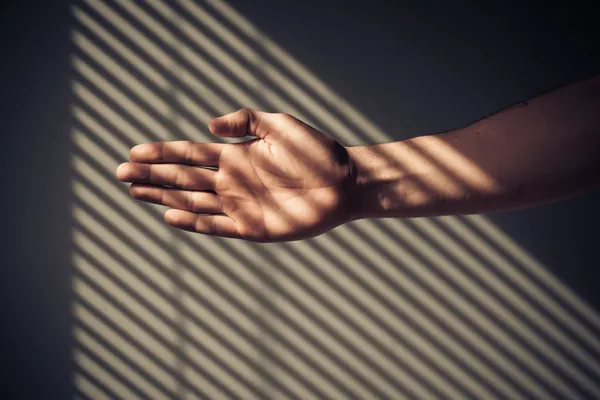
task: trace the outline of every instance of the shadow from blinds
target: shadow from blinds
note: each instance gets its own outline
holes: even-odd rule
[[[189,235],[164,226],[158,207],[132,202],[123,185],[114,180],[114,170],[135,143],[180,139],[216,141],[203,130],[210,118],[244,106],[288,112],[326,131],[346,145],[388,141],[386,136],[224,2],[96,2],[89,0],[72,9],[76,24],[72,37],[77,49],[73,58],[75,95],[73,140],[74,240],[76,338],[74,383],[79,394],[95,398],[234,397],[249,398],[363,397],[370,398],[451,398],[593,397],[599,395],[599,318],[594,312],[482,216],[353,222],[317,238],[285,244],[265,245]],[[457,179],[443,164],[431,159],[451,179]]]

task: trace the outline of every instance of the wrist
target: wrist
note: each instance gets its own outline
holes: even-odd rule
[[[353,187],[353,191],[350,195],[351,199],[351,209],[350,216],[351,220],[366,218],[386,216],[391,211],[398,208],[398,201],[393,201],[393,187],[404,178],[403,169],[394,162],[391,158],[386,156],[386,152],[382,145],[374,145],[370,146],[358,146],[346,148],[356,170]]]
[[[347,148],[350,157],[356,168],[354,190],[352,194],[351,219],[387,217],[412,217],[430,213],[429,208],[433,200],[431,191],[427,189],[425,182],[430,174],[428,164],[423,162],[421,157],[414,151],[411,141],[407,141],[365,146],[359,146]]]
[[[363,192],[368,185],[368,181],[370,180],[368,171],[365,166],[365,150],[367,146],[353,146],[351,147],[346,147],[352,166],[353,171],[351,184],[348,186],[349,190],[346,196],[349,200],[348,213],[348,217],[349,221],[361,219],[366,217],[364,210],[364,205],[365,201]]]

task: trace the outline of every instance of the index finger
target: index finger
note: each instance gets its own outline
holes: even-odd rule
[[[130,151],[130,158],[132,162],[141,163],[175,163],[199,166],[218,166],[220,154],[225,144],[221,143],[199,143],[188,141],[173,141],[169,142],[158,142],[138,145],[133,147]]]

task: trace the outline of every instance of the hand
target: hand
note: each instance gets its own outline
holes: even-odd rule
[[[121,164],[117,170],[118,179],[131,183],[130,194],[137,199],[170,207],[164,216],[167,223],[178,228],[199,233],[263,242],[293,240],[315,236],[349,220],[353,193],[356,185],[356,168],[345,147],[292,116],[284,114],[273,114],[247,109],[241,110],[211,121],[209,128],[213,134],[224,137],[256,136],[254,140],[232,144],[213,143],[171,142],[144,144],[133,147],[130,152],[131,162]]]

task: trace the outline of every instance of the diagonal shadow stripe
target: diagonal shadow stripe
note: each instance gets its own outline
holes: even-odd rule
[[[95,20],[81,9],[77,9],[73,12],[81,23],[77,28],[79,33],[74,35],[80,49],[93,53],[96,58],[105,61],[108,65],[117,62],[121,70],[119,74],[133,75],[137,81],[137,85],[129,84],[139,91],[139,85],[145,85],[151,96],[156,98],[165,97],[172,97],[171,91],[175,82],[182,82],[177,87],[178,91],[176,95],[179,101],[192,106],[179,107],[177,108],[179,122],[187,134],[195,134],[198,124],[204,126],[208,120],[218,113],[211,104],[214,100],[215,96],[198,81],[185,71],[166,70],[162,65],[152,61],[135,42],[127,46],[128,39],[124,37],[119,37],[112,33],[100,22]],[[205,109],[211,110],[209,115],[194,105],[202,104]],[[204,97],[212,99],[211,103],[204,101]],[[133,51],[136,47],[138,52]]]
[[[77,348],[78,357],[83,357],[91,363],[104,371],[110,378],[110,380],[115,382],[114,386],[120,388],[119,392],[123,393],[124,397],[135,398],[152,397],[152,395],[144,391],[137,385],[132,382],[131,375],[130,373],[128,378],[114,368],[112,364],[108,362],[96,352],[88,347],[84,344],[78,341]]]
[[[295,76],[297,81],[304,82],[307,88],[313,88],[321,99],[331,106],[345,112],[345,116],[352,120],[354,125],[359,127],[359,131],[363,131],[375,135],[371,140],[390,140],[376,127],[364,119],[358,111],[353,109],[347,102],[327,89],[323,83],[313,76],[301,64],[294,60],[274,43],[259,32],[247,21],[223,1],[210,1],[205,4],[215,12],[232,23],[229,27],[245,34],[249,42],[260,41],[263,45],[265,54],[270,54],[280,63],[283,70],[287,69]],[[599,318],[593,311],[589,313],[589,307],[583,304],[575,297],[567,295],[565,286],[558,288],[560,284],[551,279],[553,283],[548,285],[564,293],[563,299],[569,299],[570,304],[578,304],[573,310],[583,310],[587,316],[598,327]],[[511,251],[506,254],[516,254],[521,259],[525,259],[523,251]],[[481,221],[482,217],[474,216],[472,221]],[[214,29],[214,25],[205,24]],[[511,249],[516,250],[514,244]],[[548,281],[547,274],[544,280]],[[192,3],[183,3],[187,5]]]
[[[470,268],[465,267],[457,260],[457,256],[451,252],[444,245],[427,238],[427,234],[423,233],[428,229],[436,234],[450,234],[450,242],[446,242],[453,246],[457,246],[468,251],[478,250],[481,246],[476,249],[471,248],[474,246],[472,242],[468,242],[463,240],[447,230],[444,225],[440,225],[442,230],[438,227],[433,231],[426,226],[415,224],[407,224],[407,226],[403,226],[404,232],[411,234],[415,234],[423,240],[432,241],[430,249],[436,248],[438,258],[441,257],[447,261],[451,260],[456,263],[462,272],[462,275],[447,275],[443,272],[435,272],[438,280],[448,276],[452,281],[451,290],[446,289],[445,294],[441,297],[436,293],[437,287],[426,284],[420,285],[427,293],[425,297],[412,295],[412,299],[416,302],[417,306],[420,310],[430,310],[429,304],[433,298],[435,303],[442,303],[443,305],[444,300],[455,298],[459,301],[466,295],[467,301],[474,303],[474,307],[467,308],[468,312],[458,315],[464,315],[462,320],[472,327],[475,326],[480,326],[478,335],[485,338],[485,343],[490,343],[492,346],[501,342],[501,348],[514,351],[515,343],[523,343],[522,333],[530,332],[534,334],[539,332],[539,326],[548,326],[553,330],[546,334],[542,335],[543,343],[542,347],[536,344],[524,351],[525,357],[534,357],[537,361],[528,360],[527,374],[538,382],[543,385],[553,378],[556,373],[560,373],[559,384],[554,389],[562,390],[564,394],[573,395],[572,388],[579,383],[587,384],[587,394],[592,394],[596,389],[594,384],[590,384],[589,380],[585,376],[580,374],[582,367],[591,367],[586,373],[589,378],[596,376],[594,373],[595,363],[592,357],[586,359],[582,349],[573,340],[580,340],[584,344],[590,344],[590,339],[594,340],[595,334],[584,339],[580,339],[579,335],[572,337],[573,330],[565,336],[557,335],[555,329],[562,329],[560,325],[551,317],[554,315],[548,305],[542,301],[542,306],[538,307],[539,303],[534,303],[530,301],[532,297],[546,300],[541,296],[538,288],[534,286],[537,291],[534,295],[528,297],[527,292],[523,290],[513,292],[519,300],[514,303],[509,303],[510,299],[507,298],[506,291],[502,292],[502,286],[494,286],[493,276],[489,275],[480,276],[473,273]],[[244,245],[235,245],[231,246],[225,245],[226,241],[214,240],[216,241],[203,241],[202,243],[230,252],[236,259],[243,260],[243,264],[250,264],[251,271],[257,275],[261,281],[265,282],[263,287],[269,289],[275,296],[270,295],[266,297],[255,294],[256,288],[252,287],[248,289],[252,296],[260,297],[262,300],[258,301],[266,314],[261,316],[254,315],[253,318],[265,320],[272,317],[277,321],[282,321],[286,323],[281,327],[265,322],[263,325],[267,327],[268,334],[272,337],[276,337],[280,335],[279,330],[288,329],[299,329],[303,338],[309,340],[309,346],[316,347],[322,350],[325,354],[329,354],[325,344],[320,344],[325,342],[321,342],[322,338],[315,336],[301,326],[303,320],[308,319],[318,320],[317,326],[322,330],[324,326],[330,332],[326,335],[335,342],[342,343],[346,351],[350,352],[357,357],[372,361],[368,361],[371,371],[380,371],[382,366],[381,361],[375,361],[371,355],[363,354],[361,349],[355,349],[356,345],[355,342],[349,341],[344,334],[341,334],[339,330],[329,323],[323,320],[323,316],[330,315],[335,315],[341,325],[339,326],[350,327],[351,332],[358,332],[361,338],[365,339],[369,339],[373,338],[371,330],[365,330],[355,322],[355,316],[351,316],[341,309],[339,303],[333,302],[328,298],[324,297],[309,284],[306,280],[306,272],[304,271],[300,274],[296,274],[286,267],[282,277],[286,277],[284,281],[274,280],[269,276],[268,268],[266,269],[257,265],[255,260],[259,260],[258,262],[266,261],[267,266],[272,266],[277,265],[281,258],[276,251],[272,250],[267,246],[258,246],[250,248]],[[318,254],[317,258],[329,258],[329,263],[334,265],[340,260],[334,256],[331,246],[336,246],[340,248],[346,247],[351,248],[352,241],[347,241],[349,234],[353,237],[369,244],[365,249],[365,253],[376,251],[382,254],[383,259],[387,260],[387,264],[394,265],[394,260],[398,260],[398,251],[388,253],[386,249],[370,238],[375,236],[368,236],[369,229],[376,229],[381,235],[383,224],[353,224],[350,228],[337,231],[322,240],[309,241],[311,249],[304,252],[295,249],[302,246],[290,245],[286,245],[282,246],[283,251],[292,255],[295,263],[303,264],[307,266],[311,266],[311,261],[302,255],[314,253],[310,260],[314,260],[314,254]],[[492,365],[493,371],[501,372],[503,383],[498,387],[496,382],[492,382],[486,381],[485,374],[477,373],[478,369],[474,369],[472,362],[466,361],[464,363],[458,362],[462,375],[463,380],[458,379],[454,382],[455,388],[466,394],[485,393],[489,390],[495,393],[496,396],[501,397],[501,393],[506,393],[504,385],[510,383],[519,382],[519,386],[529,394],[532,389],[531,382],[525,381],[514,377],[522,372],[523,365],[519,365],[518,358],[516,354],[510,363],[519,366],[519,369],[510,373],[506,372],[507,368],[510,368],[506,363],[498,369]],[[336,294],[352,305],[351,309],[358,310],[370,321],[375,321],[375,332],[380,331],[385,331],[392,339],[392,343],[397,344],[403,340],[402,333],[395,333],[393,329],[394,325],[388,321],[380,318],[378,313],[374,313],[372,307],[361,305],[359,298],[355,294],[351,295],[342,286],[336,285],[334,280],[332,280],[325,275],[317,273],[316,275],[312,275],[325,282],[326,287],[333,289]],[[488,325],[481,325],[477,321],[474,326],[470,318],[473,314],[481,316],[495,300],[503,303],[495,309],[502,315],[508,316],[508,319],[499,318],[497,314],[492,312],[491,320],[484,315],[485,321],[492,321],[491,329],[501,332],[508,332],[512,338],[512,342],[505,339],[498,341],[494,341],[490,342],[486,336],[490,335],[495,332],[489,330]],[[356,394],[357,387],[365,386],[373,394],[385,394],[377,387],[372,385],[368,378],[371,375],[360,373],[356,375],[356,370],[350,369],[347,376],[352,376],[357,380],[357,384],[351,384],[352,389],[345,383],[338,380],[336,388],[331,390],[342,390],[336,393]],[[426,370],[442,382],[450,383],[457,375],[441,367],[435,365],[436,360],[433,358],[428,358],[427,353],[417,350],[415,363],[423,362]],[[398,320],[397,314],[401,314],[396,304],[396,300],[391,302],[377,293],[376,286],[367,286],[360,284],[359,275],[351,275],[351,280],[361,288],[360,290],[365,290],[371,298],[375,298],[375,303],[368,303],[373,304],[381,305],[386,311],[396,315],[394,321]],[[137,103],[143,103],[142,107],[135,110],[152,116],[151,105],[139,98],[139,94],[132,94],[136,91],[130,87],[123,90],[123,85],[117,84],[123,97],[115,99],[111,98],[107,103],[119,110],[118,104],[124,105],[131,104],[126,101],[122,102],[124,98],[132,99]],[[381,270],[367,258],[361,256],[361,253],[351,251],[355,257],[360,259],[372,271],[382,280],[391,276],[403,277],[405,272],[400,273],[387,270]],[[432,344],[435,349],[440,349],[446,360],[453,362],[458,361],[455,350],[448,350],[438,336],[426,335],[422,335],[427,338],[426,342]],[[132,133],[140,127],[144,128],[148,128],[148,121],[152,120],[145,117],[140,120],[137,115],[127,115],[123,121],[128,120],[126,129]],[[270,303],[278,298],[284,299],[288,295],[287,303],[291,306],[290,310],[298,310],[302,313],[300,317],[291,319],[288,316],[282,315],[285,311],[285,307],[282,311],[277,303],[274,305]],[[465,289],[464,282],[471,282],[470,285],[483,286],[488,289],[493,288],[492,294],[483,296],[478,294],[473,298],[474,294],[470,289]],[[417,371],[415,372],[413,364],[405,367],[410,371],[413,371],[409,374],[418,379],[426,387],[431,384],[431,377],[425,378]],[[435,325],[439,325],[441,321],[448,321],[440,317],[439,312],[429,312],[426,320]],[[426,265],[427,254],[421,249],[415,248],[415,252],[411,256],[419,258],[418,265]],[[302,298],[308,295],[309,298],[324,302],[324,308],[315,309],[310,307],[307,302]],[[516,319],[524,319],[527,331],[520,328],[516,331],[510,327],[510,321]],[[485,253],[475,257],[471,264],[475,263],[479,265],[483,265],[494,264],[487,259]],[[556,344],[553,340],[558,337],[559,343],[558,351],[551,360],[548,360],[547,355],[544,351],[549,349],[552,350]],[[309,367],[316,368],[319,372],[327,371],[316,365],[327,365],[319,362],[315,365],[312,356],[305,354]],[[551,363],[552,360],[555,362],[567,360],[570,369],[567,369],[567,375],[560,371],[565,371],[561,365],[557,370]],[[398,226],[388,228],[388,233],[393,233],[392,237],[397,238],[403,243],[406,237],[397,232]],[[410,282],[424,282],[428,275],[415,275],[415,271],[408,273],[412,277]],[[547,365],[544,368],[551,368],[552,374],[542,377],[539,371],[540,361]],[[460,350],[468,349],[468,354],[473,354],[477,355],[473,349],[482,349],[481,346],[472,347],[472,343],[467,343],[465,347],[459,346]],[[535,312],[538,312],[549,309],[548,315],[538,314],[542,317],[535,322],[528,318],[536,315]],[[301,288],[301,292],[297,292],[299,297],[295,297],[287,294],[293,287],[289,284]],[[412,318],[406,318],[413,326],[413,330],[418,333],[422,326],[415,323],[413,314]],[[384,370],[382,377],[389,383],[394,384],[394,377]],[[382,353],[385,349],[382,341],[376,340],[372,340],[379,348],[374,353]],[[333,357],[338,368],[343,368],[345,358]],[[186,240],[185,245],[188,249],[197,246],[198,241],[190,240]],[[392,355],[385,355],[392,361],[392,365],[398,366],[394,355],[396,350],[392,348]],[[505,277],[506,271],[499,271],[496,277],[506,282]],[[335,382],[338,378],[326,372],[325,373],[325,378]],[[82,107],[87,111],[94,109],[94,105],[87,104]],[[426,390],[435,390],[437,395],[444,397],[444,392],[439,392],[438,389],[427,388]],[[230,282],[237,282],[238,279],[233,272],[225,272],[233,275]],[[324,393],[317,389],[313,389],[313,393],[322,397]],[[180,11],[182,7],[194,3],[188,3],[184,2],[175,9]],[[295,343],[288,340],[284,342],[293,348]],[[348,268],[345,264],[340,267],[340,272],[345,273],[344,268]],[[135,139],[125,139],[125,142],[136,143]],[[214,264],[214,260],[208,259],[207,260],[207,265]],[[454,328],[453,333],[460,335],[461,331]],[[524,309],[521,303],[524,300],[532,306],[526,304]],[[475,380],[470,382],[468,376],[472,377],[476,375]],[[587,331],[577,328],[577,334]],[[224,296],[227,291],[226,287],[223,287],[222,292]],[[177,235],[178,239],[188,237],[184,235]],[[272,354],[267,358],[274,358],[278,359],[276,355]],[[511,397],[517,397],[514,392],[509,392]],[[105,143],[104,150],[109,148],[110,144]],[[188,264],[188,268],[194,269],[194,265]],[[398,300],[408,296],[404,293]],[[281,363],[284,365],[289,361],[283,360]],[[201,80],[207,80],[206,76],[202,76]],[[198,252],[191,251],[196,257]],[[230,79],[235,79],[232,75],[228,75]],[[534,389],[540,386],[534,383]],[[571,299],[569,304],[576,304]],[[439,388],[439,383],[432,386]],[[267,250],[259,252],[254,249]],[[147,140],[146,135],[141,135],[145,138],[142,140]],[[502,356],[502,354],[495,352],[494,354]],[[492,359],[487,358],[486,364]],[[456,229],[456,224],[454,224],[452,229]],[[242,254],[243,249],[248,254]],[[92,59],[87,58],[88,64]],[[549,320],[551,325],[542,325],[548,323]],[[100,96],[106,101],[108,98]],[[186,292],[194,289],[190,287]],[[412,293],[403,289],[405,293]],[[445,322],[446,326],[456,326],[454,325],[449,325]],[[410,251],[405,248],[401,251]],[[451,294],[455,297],[446,297]],[[465,360],[460,355],[460,360]],[[456,397],[458,392],[453,392]],[[118,76],[112,76],[119,80]],[[450,304],[456,304],[452,300]],[[92,110],[91,115],[96,112]],[[153,210],[151,207],[146,210]],[[331,368],[329,365],[324,368]],[[163,18],[163,23],[167,20]],[[386,271],[380,273],[376,271]],[[327,310],[324,314],[322,310]],[[579,389],[575,387],[575,388],[579,393]],[[96,91],[100,88],[95,87]],[[319,268],[313,268],[315,271]],[[183,85],[179,85],[178,89]],[[455,296],[459,293],[459,297]],[[283,339],[280,343],[284,343]],[[133,117],[134,122],[131,121]],[[416,392],[409,392],[413,394]],[[397,386],[396,389],[400,390]]]
[[[192,361],[186,354],[183,360],[186,366],[193,365],[196,370],[204,376],[209,378],[216,385],[230,396],[234,397],[242,395],[246,393],[252,393],[261,396],[253,384],[239,374],[221,361],[221,358],[217,356],[208,348],[202,348],[201,353],[203,356],[202,363]],[[88,291],[92,292],[97,296],[101,296],[104,302],[113,304],[118,307],[122,317],[130,321],[163,346],[171,353],[175,351],[177,344],[166,340],[160,337],[162,335],[151,325],[150,325],[141,318],[124,307],[110,292],[96,284],[91,280],[82,275],[77,275],[79,281],[85,284]],[[224,379],[222,374],[218,373],[219,369],[226,371],[226,375],[229,379]],[[152,350],[156,347],[152,345]],[[87,301],[92,302],[91,298]]]
[[[127,294],[130,299],[139,304],[165,324],[174,323],[173,319],[166,316],[144,297],[139,293],[135,282],[126,284],[125,279],[117,275],[111,271],[111,267],[107,265],[102,265],[100,261],[94,260],[92,255],[86,250],[79,249],[80,256],[84,258],[86,262],[96,269],[88,269],[92,272],[95,272],[96,280],[108,280],[117,288],[121,291]],[[202,348],[203,345],[193,336],[184,331],[185,340],[197,348]],[[261,368],[243,353],[236,353],[239,358],[246,361],[255,368]],[[198,318],[194,318],[186,313],[185,318],[191,318],[193,323],[197,322]],[[234,345],[229,344],[225,341],[227,347],[231,349],[235,349]],[[208,327],[208,331],[217,337],[214,330]],[[207,325],[205,322],[200,325],[206,330]],[[104,284],[105,290],[111,286]],[[99,273],[105,277],[97,278]],[[259,395],[264,397],[264,392]],[[288,396],[294,397],[289,392]],[[189,363],[194,364],[194,362]]]
[[[311,75],[309,71],[297,61],[293,59],[273,42],[267,38],[223,1],[212,0],[205,3],[210,9],[232,23],[229,28],[245,34],[249,42],[260,41],[265,54],[269,54],[280,63],[282,69],[287,70],[296,77],[296,80],[304,83],[306,87],[314,89],[317,96],[323,100],[330,106],[338,110],[363,132],[368,132],[372,136],[371,140],[389,141],[388,137],[374,125],[365,119],[362,115],[343,99],[333,93],[317,78]],[[531,260],[522,250],[517,248],[514,243],[509,246],[511,250],[505,254],[517,258],[518,264],[528,270],[539,280],[546,284],[539,288],[550,289],[560,294],[557,298],[567,301],[578,314],[582,314],[593,326],[600,327],[600,320],[596,313],[587,306],[563,285],[543,271],[543,267]],[[499,237],[503,235],[488,223],[482,237]],[[483,225],[484,218],[480,216],[472,216],[468,219]],[[552,308],[560,309],[559,304],[553,304]],[[506,246],[509,242],[504,235],[504,242]],[[448,221],[454,221],[455,218],[444,218]]]
[[[485,258],[479,250],[474,249],[472,244],[464,237],[471,234],[465,231],[464,229],[443,230],[447,237],[451,238],[456,242],[461,243],[466,252],[458,253],[455,247],[447,247],[449,256],[455,259],[458,266],[465,266],[475,263],[479,264],[481,268],[472,268],[468,270],[479,276],[483,286],[487,286],[490,292],[494,293],[498,300],[505,303],[505,308],[510,310],[513,314],[518,316],[528,328],[532,331],[536,338],[540,337],[544,338],[544,343],[553,345],[562,357],[567,357],[577,364],[577,367],[597,374],[600,370],[598,363],[588,354],[592,350],[576,336],[564,329],[548,310],[539,308],[533,309],[528,305],[535,304],[535,299],[518,287],[514,288],[505,276],[499,275],[497,269],[502,267],[504,263],[497,261],[503,257],[498,253],[494,254],[492,248],[485,253],[489,255]],[[517,302],[518,294],[530,299],[530,302]],[[484,244],[478,244],[478,248]],[[498,284],[501,279],[502,284]]]
[[[152,370],[159,371],[166,375],[157,375],[153,373],[155,379],[165,378],[165,376],[176,376],[181,371],[175,371],[172,366],[167,365],[164,360],[158,358],[154,351],[139,343],[139,339],[134,337],[123,329],[119,324],[116,324],[108,318],[93,305],[89,303],[86,299],[79,297],[75,309],[78,326],[83,326],[101,336],[106,340],[117,346],[131,358],[135,360],[148,371]],[[202,395],[195,384],[187,381],[184,376],[183,382],[187,384],[186,389],[196,392],[197,395]],[[176,384],[173,379],[171,387],[175,388]],[[177,379],[182,379],[178,375]]]
[[[578,322],[576,312],[566,303],[561,304],[567,309],[562,311],[559,307],[555,306],[558,296],[549,292],[544,299],[553,307],[540,305],[540,307],[555,324],[551,333],[558,332],[576,340],[575,345],[579,344],[585,348],[572,349],[570,342],[563,344],[564,348],[579,356],[582,352],[590,353],[597,358],[600,353],[600,342],[597,335],[598,331],[592,334],[596,328],[585,321]],[[487,235],[477,236],[477,225],[484,224],[480,218],[475,226],[471,223],[472,218],[459,218],[462,223],[451,227],[453,234],[462,239],[466,246],[475,255],[482,258],[481,252],[485,250],[490,256],[488,261],[494,270],[505,269],[504,265],[517,262],[511,260],[516,252],[503,251],[497,242],[491,242]],[[529,275],[526,281],[511,270],[506,273],[511,283],[518,282],[521,289],[530,297],[530,301],[539,305],[543,301],[538,291],[526,290],[532,285],[530,280],[536,277]],[[597,365],[592,368],[598,371],[597,361],[588,361]],[[541,282],[537,284],[542,288],[545,286]],[[565,342],[559,337],[556,342]]]
[[[504,354],[515,360],[519,369],[524,368],[524,362],[527,367],[534,375],[539,382],[540,378],[543,382],[543,386],[550,385],[552,386],[561,385],[562,390],[570,390],[563,387],[561,382],[549,382],[548,375],[549,371],[547,366],[534,361],[534,357],[531,353],[528,348],[519,344],[522,338],[514,334],[511,329],[504,331],[498,327],[497,323],[503,324],[502,320],[498,320],[498,316],[493,313],[490,315],[483,314],[477,311],[474,307],[477,303],[472,304],[468,302],[463,302],[459,301],[455,303],[463,317],[474,322],[484,338],[493,339],[492,344],[496,347],[500,346]],[[448,292],[447,290],[438,285],[446,285],[446,278],[436,284],[438,291]],[[513,369],[512,374],[517,375],[518,380],[523,371]],[[443,268],[449,271],[455,271],[444,264],[440,264],[438,268]],[[405,235],[399,238],[406,240],[410,243],[411,240]],[[498,310],[498,305],[490,304],[494,310]],[[466,293],[475,293],[475,292],[467,290]],[[450,279],[457,279],[451,276]],[[448,293],[452,296],[455,294]],[[504,362],[505,360],[499,359]]]
[[[364,267],[370,270],[369,274],[378,277],[381,283],[376,286],[363,286],[365,290],[378,299],[389,308],[395,309],[396,306],[391,303],[389,299],[382,294],[390,290],[402,294],[404,298],[411,299],[421,313],[428,315],[430,319],[434,321],[435,325],[444,325],[447,329],[442,337],[432,335],[432,326],[430,321],[425,329],[422,322],[416,323],[418,333],[429,338],[436,344],[436,351],[441,351],[449,355],[450,363],[447,368],[450,372],[452,367],[456,368],[457,364],[463,366],[468,374],[478,376],[482,383],[493,386],[498,384],[499,375],[508,380],[509,384],[499,388],[501,391],[518,384],[508,376],[500,369],[495,368],[486,374],[481,375],[482,370],[487,370],[489,366],[494,367],[493,361],[490,365],[481,364],[477,359],[481,357],[490,357],[484,352],[475,350],[469,343],[465,343],[456,351],[456,345],[448,342],[447,336],[460,343],[462,338],[452,327],[447,325],[430,310],[432,302],[437,307],[446,306],[444,312],[449,314],[452,318],[456,318],[469,329],[477,329],[468,318],[464,318],[440,295],[426,282],[408,271],[407,278],[409,285],[414,286],[427,295],[427,307],[420,298],[415,297],[402,286],[390,286],[390,279],[375,266],[374,261],[362,255],[369,252],[364,245],[359,253],[352,245],[346,244],[340,239],[342,247],[350,256],[359,260]],[[388,263],[394,264],[396,258],[392,258],[385,250],[361,234],[355,232],[357,237],[379,254]],[[438,353],[429,353],[429,356],[420,355],[429,359],[431,363],[441,363]],[[420,253],[406,249],[421,265],[426,265]],[[350,271],[344,271],[345,274],[351,277],[357,282],[361,282],[361,277]],[[399,327],[388,324],[387,328],[392,336],[399,328]],[[382,284],[386,285],[385,291],[374,289],[378,286]],[[370,310],[369,314],[373,316],[377,311]],[[464,351],[468,351],[470,356],[464,357]],[[330,259],[331,264],[335,264],[335,259]],[[314,243],[315,249],[319,249],[319,245]],[[324,254],[326,254],[323,250],[319,250]],[[395,312],[399,312],[396,308]]]
[[[187,2],[189,3],[184,3],[188,9],[196,7],[194,8],[199,9],[198,7],[193,5],[193,3],[191,3]],[[203,22],[205,22],[204,20]],[[213,27],[214,29],[214,26]]]
[[[222,77],[221,73],[204,58],[199,56],[196,52],[176,40],[172,32],[163,28],[156,32],[157,23],[151,23],[148,30],[148,19],[140,19],[138,14],[128,14],[135,19],[126,18],[100,2],[87,2],[89,14],[92,10],[107,21],[110,25],[135,42],[138,48],[156,61],[159,61],[163,68],[170,69],[174,61],[175,56],[180,63],[180,69],[184,74],[187,84],[191,78],[195,86],[201,89],[205,96],[210,96],[212,106],[219,105],[218,100],[212,100],[218,91],[219,97],[225,97],[229,102],[238,101],[248,104],[254,104],[249,97],[232,85],[223,85],[219,80],[209,79],[194,79],[192,74],[198,74],[208,78],[216,76]],[[126,2],[119,5],[135,9],[139,8],[135,3]],[[180,81],[181,77],[177,75],[175,82]],[[176,54],[172,54],[173,50],[178,50]],[[223,112],[222,108],[219,112]]]
[[[488,219],[482,216],[475,218],[471,216],[465,216],[461,219],[467,222],[474,232],[480,232],[483,238],[493,242],[494,246],[508,259],[507,264],[512,262],[522,267],[522,271],[509,271],[517,273],[513,280],[519,282],[527,292],[536,297],[536,301],[542,304],[546,303],[547,310],[557,317],[560,317],[563,322],[562,326],[567,327],[575,333],[595,350],[597,355],[600,350],[600,344],[598,336],[600,329],[600,317],[591,307],[586,304],[571,290],[546,271],[542,265],[521,249],[503,233],[491,224]],[[545,291],[543,292],[527,290],[532,286],[536,284]],[[542,297],[545,293],[546,297]]]
[[[88,233],[89,235],[89,232]],[[98,240],[98,239],[97,238],[97,240]]]
[[[85,369],[80,367],[76,367],[74,375],[74,383],[77,390],[88,395],[85,397],[93,398],[94,400],[99,399],[114,399],[119,398],[92,372],[90,372]]]
[[[87,341],[90,341],[97,344],[97,346],[107,353],[116,356],[121,363],[126,365],[125,369],[128,369],[138,375],[140,375],[145,384],[153,386],[167,397],[175,397],[175,383],[172,388],[166,386],[145,370],[137,363],[129,357],[113,343],[102,337],[99,333],[83,324],[77,324],[77,335],[83,336],[85,335]]]
[[[88,233],[87,231],[88,235],[92,234],[88,231]],[[189,336],[188,338],[187,336],[186,339],[190,340]],[[195,343],[192,339],[192,344],[194,344]],[[194,364],[193,361],[192,364]],[[162,296],[164,296],[163,294]],[[205,350],[206,352],[206,349]]]

